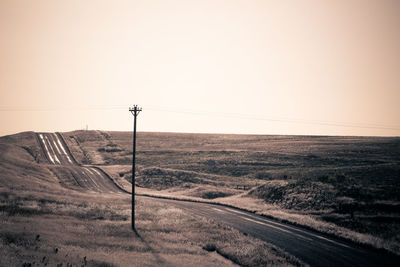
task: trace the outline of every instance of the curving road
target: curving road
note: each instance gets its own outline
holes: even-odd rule
[[[381,253],[375,250],[363,248],[351,243],[325,236],[319,233],[299,227],[282,223],[244,211],[219,205],[159,198],[159,201],[175,206],[194,214],[212,219],[226,224],[236,229],[272,244],[284,250],[312,266],[397,266],[400,261],[400,257]],[[109,177],[99,168],[91,166],[81,166],[77,163],[60,134],[50,133],[37,133],[37,139],[53,171],[57,176],[62,184],[70,188],[77,189],[81,188],[98,192],[125,193],[113,183]],[[138,196],[144,199],[148,196]]]
[[[398,266],[400,261],[400,257],[393,256],[370,249],[363,248],[351,243],[325,236],[317,232],[299,227],[278,222],[249,212],[245,212],[240,210],[219,205],[193,202],[164,199],[159,200],[200,216],[209,218],[226,224],[238,230],[275,245],[303,261],[311,266]]]
[[[59,179],[61,184],[72,189],[84,189],[97,192],[110,193],[120,193],[122,192],[100,168],[89,166],[81,166],[77,163],[63,139],[61,135],[57,133],[37,133],[37,139],[42,150],[49,164],[54,165],[54,166],[50,168]]]

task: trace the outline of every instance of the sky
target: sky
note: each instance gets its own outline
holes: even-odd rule
[[[256,0],[204,0],[200,1],[180,0],[109,0],[0,0],[0,136],[25,131],[67,131],[89,129],[131,131],[133,118],[127,109],[136,104],[144,109],[138,116],[138,131],[213,133],[384,136],[400,136],[400,1],[394,0]]]

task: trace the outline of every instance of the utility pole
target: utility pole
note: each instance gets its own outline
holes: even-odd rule
[[[135,225],[135,164],[136,144],[136,119],[138,115],[142,109],[140,108],[136,105],[135,104],[133,108],[129,108],[129,111],[133,114],[134,118],[133,131],[133,139],[132,166],[132,215],[131,220],[132,230],[136,232]]]

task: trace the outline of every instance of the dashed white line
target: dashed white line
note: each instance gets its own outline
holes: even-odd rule
[[[347,248],[352,248],[346,245],[329,239],[316,234],[305,231],[288,225],[284,225],[283,227],[290,229],[294,231],[301,232],[307,235],[327,241]],[[268,223],[273,224],[280,226],[281,226],[280,224],[275,222],[269,221],[268,222]]]
[[[64,147],[61,143],[57,135],[54,133],[55,136],[57,140],[57,142],[62,150],[64,154],[67,158],[70,163],[72,164],[72,162],[69,156]]]
[[[228,208],[226,209],[232,212],[244,215],[249,215],[245,213],[240,211],[235,210]]]
[[[55,161],[57,161],[59,165],[60,164],[61,164],[51,144],[47,135],[46,134],[45,138],[48,143],[54,157]]]
[[[53,143],[56,148],[56,149],[61,156],[61,152],[58,146],[54,140],[54,138],[52,141]]]
[[[279,227],[274,226],[266,223],[251,219],[250,218],[242,217],[244,219],[248,221],[250,221],[261,225],[268,226],[275,229],[288,233],[292,233],[291,232],[286,230]]]
[[[39,134],[39,135],[41,139],[43,144],[44,144],[45,148],[46,151],[48,156],[49,156],[50,161],[54,164],[55,164],[54,160],[50,153],[45,141],[42,134]]]
[[[216,212],[225,213],[227,212],[220,209],[213,207],[212,208],[212,209],[218,211]]]
[[[262,220],[269,224],[273,224],[279,226],[279,228],[282,227],[286,227],[284,228],[290,229],[294,231],[301,232],[307,235],[327,241],[347,248],[352,248],[344,244],[331,240],[313,233],[308,232],[297,228],[286,225],[282,226],[279,223],[270,221],[266,222],[268,221]],[[248,214],[228,208],[227,208],[228,210],[233,212],[236,213],[246,215],[248,216]],[[303,236],[303,238],[306,238],[306,237]],[[307,239],[312,240],[308,238],[307,238]],[[294,233],[293,233],[293,234],[297,235]]]
[[[83,171],[84,170],[89,171],[87,170],[89,169],[85,168],[81,171],[82,173],[85,177],[87,182],[92,181],[95,186],[93,187],[98,188],[100,189],[99,185],[94,181],[95,180],[91,178],[88,174]]]
[[[307,240],[312,241],[312,239],[306,237],[292,232],[284,229],[265,222],[262,222],[248,218],[244,217],[242,217],[243,219],[254,222],[258,224],[259,224],[276,229],[280,231],[285,232],[298,237]]]
[[[91,169],[96,172],[99,176],[103,176],[97,169],[93,168]]]
[[[93,175],[93,173],[90,169],[86,167],[85,169],[91,174]]]
[[[96,186],[97,188],[101,189],[99,185],[95,180],[96,179],[94,179],[89,176],[87,177],[89,177],[92,182],[93,180],[93,182]],[[92,171],[88,168],[85,168],[86,172],[87,171],[92,175],[93,175]]]

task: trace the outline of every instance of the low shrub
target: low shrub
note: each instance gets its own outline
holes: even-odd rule
[[[216,246],[215,244],[207,243],[206,245],[202,247],[203,249],[209,252],[217,251],[216,250]]]
[[[201,196],[202,198],[207,199],[213,199],[223,197],[231,196],[233,194],[217,191],[210,191],[203,193]]]
[[[115,152],[119,152],[124,151],[118,148],[100,148],[99,147],[98,152],[108,152],[110,153]]]

